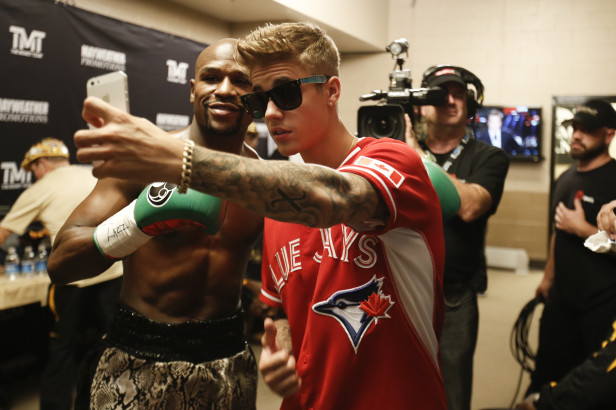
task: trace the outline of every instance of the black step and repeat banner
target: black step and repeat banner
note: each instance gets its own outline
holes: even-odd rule
[[[194,77],[194,63],[205,44],[109,18],[49,0],[1,0],[0,6],[0,218],[4,216],[19,194],[33,182],[33,176],[19,168],[25,152],[35,142],[45,137],[55,137],[64,141],[71,152],[71,162],[76,162],[72,137],[76,130],[87,127],[81,116],[82,103],[86,95],[86,83],[89,78],[121,69],[128,74],[130,110],[133,114],[144,117],[166,130],[178,129],[188,124],[192,118],[192,106],[189,101],[190,91],[190,79]]]

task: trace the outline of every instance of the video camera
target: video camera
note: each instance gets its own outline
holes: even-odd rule
[[[400,56],[404,53],[408,58],[408,40],[401,38],[389,44],[386,49],[396,60],[393,71],[389,76],[390,83],[388,91],[376,90],[369,94],[362,95],[359,99],[360,101],[377,100],[381,102],[376,105],[359,107],[358,116],[358,133],[360,137],[369,136],[380,138],[386,137],[404,141],[405,124],[404,117],[405,111],[414,122],[415,113],[412,106],[431,105],[437,106],[445,104],[447,97],[447,91],[440,87],[422,88],[415,89],[411,88],[411,71],[403,68],[405,59]]]

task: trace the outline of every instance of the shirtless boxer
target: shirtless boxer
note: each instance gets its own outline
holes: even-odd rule
[[[113,178],[100,179],[92,192],[69,218],[59,233],[49,260],[49,275],[55,283],[65,283],[97,275],[111,265],[114,259],[123,259],[124,280],[114,322],[101,347],[91,354],[77,395],[76,408],[204,408],[249,409],[255,407],[257,371],[255,360],[245,341],[239,305],[243,276],[250,253],[262,229],[263,218],[238,206],[190,190],[183,196],[173,184],[154,184],[150,187]],[[254,158],[256,154],[243,143],[246,130],[252,119],[242,108],[240,96],[252,90],[248,75],[235,61],[233,56],[236,40],[224,39],[205,49],[197,59],[190,98],[194,106],[194,116],[191,126],[174,134],[178,138],[192,140],[197,145]],[[179,215],[180,211],[169,211],[152,224],[158,209],[145,200],[155,194],[170,193],[176,207],[190,206],[205,210],[201,221],[185,223],[176,219],[191,219],[190,215]],[[109,224],[134,217],[139,228],[125,237],[129,243],[107,244]],[[173,227],[168,232],[148,230],[144,225]]]
[[[438,358],[438,342],[444,310],[442,287],[444,247],[441,211],[438,197],[419,156],[407,144],[389,139],[354,138],[337,115],[342,82],[338,79],[340,55],[332,39],[320,28],[310,23],[286,23],[260,28],[238,43],[238,55],[249,68],[254,92],[242,97],[246,109],[257,118],[263,118],[282,155],[301,154],[305,164],[274,160],[260,161],[175,141],[148,121],[121,112],[97,98],[86,99],[82,115],[86,121],[106,124],[97,130],[79,130],[75,135],[79,161],[105,160],[92,169],[95,176],[124,178],[141,182],[168,181],[216,196],[267,216],[264,229],[262,301],[275,309],[283,309],[289,319],[266,320],[260,364],[264,381],[283,398],[282,409],[446,409],[446,405]],[[190,178],[181,170],[192,163]],[[254,59],[247,56],[255,49]]]

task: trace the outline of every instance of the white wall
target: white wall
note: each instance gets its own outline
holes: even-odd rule
[[[388,40],[388,28],[389,0],[313,0],[309,1],[303,0],[273,0],[296,11],[316,21],[321,22],[335,29],[353,36],[370,45],[372,49],[377,50],[383,46]]]
[[[77,7],[120,20],[191,39],[199,42],[208,43],[231,36],[231,24],[204,15],[193,10],[174,3],[162,0],[74,0]]]
[[[451,64],[465,67],[480,77],[485,87],[485,104],[535,104],[543,107],[544,119],[543,136],[545,161],[538,165],[512,163],[505,189],[544,192],[549,192],[549,163],[551,144],[552,97],[556,95],[616,95],[616,78],[614,74],[616,59],[616,0],[480,0],[390,0],[389,27],[389,41],[403,37],[410,42],[410,55],[406,68],[411,69],[414,87],[419,87],[422,73],[433,64]],[[355,55],[343,57],[345,93],[357,96],[376,88],[386,88],[388,75],[394,66],[389,54],[385,53],[382,57]],[[360,103],[347,100],[341,111],[346,124],[356,124],[353,115]],[[355,107],[345,105],[353,103]]]
[[[495,105],[538,105],[543,107],[543,160],[540,164],[512,163],[505,186],[506,196],[520,202],[539,201],[534,207],[546,210],[545,222],[519,220],[524,213],[503,216],[507,207],[517,210],[518,204],[500,203],[503,210],[491,218],[489,231],[498,236],[500,246],[510,246],[506,238],[520,235],[515,246],[525,242],[522,232],[516,233],[511,230],[517,225],[527,229],[539,228],[535,235],[539,244],[527,245],[535,248],[539,259],[547,255],[547,247],[542,238],[548,236],[547,212],[550,176],[552,97],[558,95],[616,95],[616,78],[613,74],[616,54],[616,0],[354,0],[272,0],[286,8],[282,14],[324,23],[340,44],[351,38],[349,49],[375,50],[381,47],[381,52],[343,53],[341,72],[343,90],[339,108],[342,119],[352,133],[356,131],[357,113],[360,106],[359,97],[376,89],[387,89],[389,73],[394,69],[394,61],[384,47],[394,39],[405,37],[410,43],[409,57],[405,67],[411,70],[414,87],[419,87],[423,71],[435,64],[451,64],[465,67],[480,77],[485,87],[485,103]],[[77,6],[105,15],[207,43],[223,37],[244,35],[262,22],[243,18],[232,23],[213,18],[169,0],[74,0]],[[205,9],[209,10],[217,4],[210,2]],[[228,7],[235,0],[224,0]]]

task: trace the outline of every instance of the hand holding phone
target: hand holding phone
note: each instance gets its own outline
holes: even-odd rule
[[[127,75],[121,71],[116,71],[88,79],[86,84],[87,96],[92,96],[97,97],[117,108],[128,113],[130,112],[129,106],[128,85]]]
[[[128,82],[126,73],[122,71],[115,71],[88,79],[86,83],[87,97],[97,97],[109,104],[119,109],[128,113],[130,112],[128,92]],[[88,124],[89,128],[95,128],[90,124]],[[93,162],[93,166],[99,165]]]

